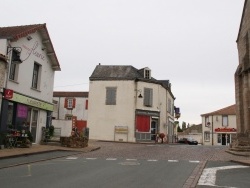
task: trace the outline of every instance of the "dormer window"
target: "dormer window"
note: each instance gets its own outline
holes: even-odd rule
[[[145,68],[144,71],[144,78],[149,79],[151,79],[151,70],[147,68]]]

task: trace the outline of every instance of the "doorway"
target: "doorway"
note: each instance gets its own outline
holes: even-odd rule
[[[33,138],[32,144],[33,143],[37,142],[36,141],[37,128],[38,120],[38,110],[30,108],[29,107],[28,112],[27,122],[29,122],[30,129],[29,127],[32,136]]]
[[[156,140],[156,135],[158,131],[158,120],[156,119],[152,119],[151,124],[151,140],[154,141]]]
[[[227,138],[226,134],[222,134],[222,145],[226,145],[227,141]]]

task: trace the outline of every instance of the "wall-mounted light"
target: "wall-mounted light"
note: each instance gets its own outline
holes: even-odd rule
[[[33,38],[29,35],[26,37],[28,41],[29,41]]]
[[[141,89],[135,90],[135,91],[139,93],[138,98],[143,98],[142,93],[141,95],[142,90]]]
[[[18,64],[19,64],[23,62],[20,58],[21,53],[22,49],[21,47],[7,47],[7,54],[9,54],[12,50],[11,63]]]

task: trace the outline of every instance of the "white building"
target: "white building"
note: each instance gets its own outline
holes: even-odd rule
[[[53,96],[53,90],[55,71],[60,71],[60,66],[47,29],[46,24],[38,24],[36,25],[26,25],[22,26],[0,27],[0,52],[8,56],[8,64],[7,71],[3,87],[1,89],[3,97],[1,106],[0,123],[0,131],[6,131],[10,126],[15,129],[18,129],[24,123],[29,126],[33,139],[33,143],[39,143],[41,138],[41,128],[46,127],[50,125],[53,108],[52,98]]]
[[[89,129],[90,139],[109,140],[134,142],[155,141],[156,133],[164,133],[167,137],[167,142],[174,142],[174,102],[175,98],[171,91],[171,83],[167,80],[157,80],[152,77],[151,70],[147,67],[139,70],[131,66],[112,66],[98,65],[95,69],[90,77],[89,97],[88,125]]]
[[[232,137],[235,136],[236,132],[236,107],[235,105],[231,105],[222,109],[212,112],[204,114],[201,115],[202,119],[202,125],[203,141],[203,145],[229,145],[232,141]]]

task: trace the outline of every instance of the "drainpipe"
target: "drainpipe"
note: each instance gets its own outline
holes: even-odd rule
[[[213,114],[212,116],[212,145],[214,145],[214,137],[213,124]]]

